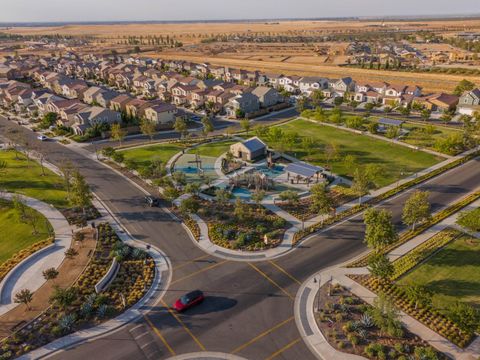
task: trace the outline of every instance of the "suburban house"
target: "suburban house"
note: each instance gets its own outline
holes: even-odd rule
[[[458,112],[461,114],[468,115],[472,116],[475,112],[480,111],[480,87],[472,90],[465,93],[460,97],[458,105]]]
[[[115,111],[126,112],[126,107],[129,102],[133,99],[130,95],[124,94],[122,94],[117,96],[110,101],[110,109]]]
[[[253,137],[245,141],[236,143],[230,146],[230,151],[235,158],[241,159],[247,161],[253,161],[260,158],[267,156],[267,145],[257,137]]]
[[[101,89],[103,88],[93,86],[86,90],[83,95],[83,101],[88,104],[92,104],[95,100],[95,97],[101,92],[106,90]]]
[[[231,99],[226,105],[226,111],[228,116],[238,118],[236,117],[241,117],[248,116],[248,114],[254,113],[260,109],[260,105],[259,100],[257,96],[251,93],[243,93],[245,94],[238,95]]]
[[[119,123],[121,122],[121,117],[120,113],[112,110],[97,106],[89,107],[84,109],[80,112],[75,115],[75,123],[72,127],[74,132],[79,135],[83,135],[85,130],[94,125],[104,123],[108,124]]]
[[[438,93],[440,94],[435,94],[422,97],[415,98],[413,102],[419,104],[425,108],[432,111],[455,111],[456,107],[459,102],[459,97],[454,95],[443,93]]]
[[[156,123],[158,125],[173,124],[177,113],[177,109],[173,104],[162,103],[149,107],[145,109],[145,118]]]
[[[299,82],[299,89],[301,93],[303,93],[307,95],[311,95],[312,92],[316,90],[324,89],[328,87],[328,79],[319,77],[303,77]]]
[[[251,93],[257,97],[261,107],[266,108],[273,106],[279,103],[283,100],[281,95],[279,94],[277,90],[272,88],[263,86],[260,86],[255,88]]]

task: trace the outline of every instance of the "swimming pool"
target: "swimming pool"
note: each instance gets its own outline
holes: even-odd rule
[[[250,200],[252,195],[252,193],[250,190],[243,188],[234,188],[232,192],[233,196],[245,200]]]
[[[255,168],[260,171],[266,175],[271,178],[274,178],[278,176],[283,174],[285,169],[285,166],[281,165],[275,165],[271,168],[267,168],[269,167],[266,165],[262,165]]]

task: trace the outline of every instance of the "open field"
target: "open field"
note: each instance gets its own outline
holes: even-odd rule
[[[382,30],[392,29],[413,30],[419,29],[444,32],[455,31],[462,31],[480,29],[480,20],[475,18],[465,19],[454,19],[410,20],[340,20],[336,21],[330,20],[271,21],[219,22],[168,23],[162,24],[154,23],[150,24],[144,23],[85,25],[78,24],[59,26],[33,27],[17,27],[2,31],[19,34],[32,34],[36,35],[43,34],[88,35],[102,37],[110,37],[136,35],[165,35],[176,36],[194,34],[229,34],[249,32],[273,32],[277,33],[301,31],[307,32],[334,32],[339,33],[365,31],[378,31],[381,25]]]
[[[32,226],[26,223],[20,221],[15,211],[11,202],[0,200],[0,234],[2,234],[0,237],[0,265],[7,260],[13,255],[19,251],[35,243],[46,239],[49,237],[48,232],[48,224],[47,219],[37,212],[39,218],[37,226],[38,233],[34,235]]]
[[[134,162],[139,166],[147,166],[151,160],[159,160],[165,164],[167,163],[169,159],[177,153],[182,150],[181,146],[173,144],[157,144],[159,145],[154,145],[124,150],[119,151],[125,156],[125,160],[130,160]]]
[[[354,134],[350,132],[316,124],[303,120],[295,120],[279,127],[286,133],[298,133],[301,138],[310,137],[315,140],[315,148],[309,156],[298,141],[289,152],[298,158],[323,167],[328,164],[325,153],[325,149],[328,144],[333,144],[337,147],[338,156],[330,162],[332,171],[343,176],[348,177],[352,175],[352,171],[344,161],[344,157],[349,154],[355,156],[359,165],[376,164],[383,168],[377,185],[381,187],[392,183],[403,177],[407,176],[438,163],[441,159],[424,152],[412,150],[402,146],[393,144],[380,140],[376,140],[366,136]],[[269,146],[274,147],[279,144],[270,141]]]
[[[463,301],[480,308],[480,263],[478,259],[480,258],[480,240],[472,238],[466,235],[452,242],[424,263],[409,273],[398,282],[402,285],[411,284],[423,285],[430,289],[434,294],[433,299],[433,303],[436,308],[443,309],[457,301]]]
[[[0,177],[0,189],[4,189],[8,191],[17,193],[32,197],[53,205],[58,208],[68,208],[67,193],[64,188],[64,184],[62,178],[45,168],[45,176],[42,175],[41,166],[36,162],[32,160],[28,161],[24,156],[19,154],[19,160],[15,159],[15,151],[0,151],[0,161],[7,161],[7,167],[5,171]]]

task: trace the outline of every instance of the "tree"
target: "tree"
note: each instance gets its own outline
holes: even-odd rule
[[[354,172],[352,186],[351,184],[351,189],[355,195],[359,196],[359,204],[361,204],[361,200],[364,195],[367,194],[370,188],[370,182],[368,176],[365,171],[364,172],[361,168],[357,167]]]
[[[174,126],[175,131],[179,132],[181,136],[182,140],[185,137],[188,132],[188,127],[186,121],[181,117],[177,117],[175,121]]]
[[[57,114],[53,112],[48,112],[48,113],[44,115],[40,124],[40,128],[44,129],[48,129],[49,127],[54,125],[57,119]]]
[[[372,208],[368,208],[364,214],[364,222],[366,226],[364,242],[371,248],[377,251],[390,244],[394,243],[398,238],[395,228],[392,222],[392,214],[385,209],[379,210]]]
[[[214,127],[212,122],[210,118],[206,116],[202,118],[203,132],[206,138],[208,135],[208,134],[214,131]]]
[[[78,170],[74,170],[72,176],[70,201],[73,206],[80,208],[85,216],[86,208],[91,207],[91,202],[93,198],[89,187],[85,179]]]
[[[187,184],[187,181],[185,173],[181,171],[176,171],[172,173],[172,179],[178,184],[183,186]]]
[[[260,205],[263,200],[264,199],[266,194],[265,191],[260,190],[256,190],[251,196],[251,199],[258,205]]]
[[[120,124],[118,123],[116,123],[111,125],[111,140],[114,141],[119,141],[120,145],[121,146],[122,146],[122,142],[125,137],[127,134],[126,130],[122,129]]]
[[[299,113],[301,113],[306,109],[309,107],[309,99],[304,96],[302,96],[298,98],[296,104],[296,108]]]
[[[200,205],[198,201],[194,198],[193,197],[189,197],[182,200],[179,207],[180,211],[184,214],[192,214],[197,213],[200,207]]]
[[[393,275],[395,270],[393,265],[385,254],[378,253],[370,257],[368,261],[368,269],[372,275],[381,279],[387,279]]]
[[[472,90],[475,88],[475,84],[472,82],[465,79],[464,79],[460,81],[454,90],[453,94],[457,96],[459,96],[463,95],[464,92]]]
[[[464,211],[460,213],[458,217],[457,222],[459,225],[464,227],[470,231],[475,232],[479,232],[480,230],[480,208],[479,208],[469,211]]]
[[[153,141],[153,138],[156,132],[156,124],[154,121],[144,118],[142,118],[140,122],[140,130],[142,133],[150,138],[150,142]]]
[[[429,200],[429,192],[419,191],[421,190],[416,190],[406,201],[403,210],[402,218],[403,222],[407,225],[412,226],[412,230],[414,230],[416,224],[430,219],[431,215],[431,206]]]
[[[45,270],[44,270],[42,274],[46,281],[53,280],[53,281],[58,277],[59,273],[56,269],[52,267],[53,268],[49,268]]]
[[[247,137],[251,128],[251,124],[249,120],[247,119],[242,119],[240,122],[240,124],[242,128],[246,133]]]
[[[12,197],[12,203],[15,213],[17,217],[20,222],[26,222],[27,216],[27,207],[20,196],[16,194],[15,193]]]
[[[335,143],[331,142],[325,146],[325,152],[326,160],[330,168],[330,171],[333,171],[333,167],[331,164],[331,162],[336,160],[339,154],[338,149]]]
[[[364,121],[362,117],[358,116],[355,116],[347,118],[346,122],[345,122],[347,127],[349,128],[356,129],[361,129],[363,125]]]
[[[21,290],[15,294],[14,301],[16,303],[21,303],[26,305],[28,311],[30,308],[29,304],[32,302],[33,298],[33,293],[28,289],[23,289]]]
[[[249,214],[249,210],[247,204],[246,204],[239,198],[237,198],[235,202],[234,213],[235,217],[240,221],[244,221],[247,220]]]
[[[425,110],[422,110],[420,114],[423,120],[426,122],[430,119],[431,113],[431,111],[427,109],[423,109]]]
[[[215,192],[215,196],[217,201],[222,207],[228,204],[229,200],[232,198],[232,194],[227,190],[226,189],[218,188]]]
[[[200,189],[200,184],[198,183],[189,183],[191,184],[187,184],[185,188],[185,192],[190,194],[195,195],[199,193]]]
[[[344,98],[342,97],[335,97],[334,100],[334,104],[337,108],[338,107],[344,102]]]
[[[430,305],[432,301],[432,293],[427,287],[420,285],[410,285],[405,290],[408,298],[414,303],[415,303],[415,309],[417,309],[419,305],[424,307]]]
[[[65,186],[67,193],[67,197],[70,198],[71,188],[71,178],[73,173],[75,169],[72,162],[68,160],[62,160],[59,166],[59,169],[63,176],[63,178]]]
[[[390,139],[394,139],[400,136],[400,130],[398,127],[390,126],[387,129],[385,136]]]
[[[382,335],[387,334],[394,337],[402,337],[404,333],[401,321],[399,319],[399,314],[398,310],[394,307],[391,301],[385,295],[381,293],[375,301],[373,306],[369,309],[369,313],[375,325],[379,328]]]
[[[300,198],[298,192],[291,190],[285,190],[279,194],[279,198],[281,201],[285,201],[289,204],[291,205],[298,204],[300,200]]]
[[[310,190],[311,194],[311,202],[312,200],[311,209],[312,211],[317,213],[320,215],[328,215],[331,211],[334,206],[334,202],[330,195],[328,194],[328,190],[325,184],[314,184]],[[323,218],[322,221],[323,223]]]
[[[65,310],[74,303],[78,296],[76,287],[72,287],[65,289],[60,288],[59,286],[55,286],[54,293],[50,296],[49,302],[56,305]]]
[[[320,105],[323,101],[325,97],[324,96],[322,90],[314,90],[311,95],[313,105],[316,106],[320,106]]]
[[[78,251],[77,250],[73,248],[70,248],[66,250],[64,254],[67,259],[71,260],[75,259],[73,258],[78,255]]]
[[[347,170],[349,175],[352,175],[354,171],[357,167],[357,159],[354,155],[350,154],[348,154],[344,157],[343,161],[344,165]]]

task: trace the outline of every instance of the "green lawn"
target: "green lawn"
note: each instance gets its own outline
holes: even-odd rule
[[[130,160],[134,161],[137,165],[142,166],[147,166],[151,160],[159,160],[166,164],[174,155],[183,149],[183,147],[179,145],[175,144],[158,144],[154,145],[118,151],[125,155],[125,160]]]
[[[355,156],[358,165],[377,164],[382,168],[381,176],[378,180],[378,185],[381,187],[392,183],[399,179],[431,166],[443,160],[443,159],[421,151],[414,151],[405,147],[379,140],[363,135],[359,135],[346,131],[304,120],[295,120],[279,127],[286,133],[298,133],[301,138],[310,137],[314,139],[315,145],[310,155],[303,149],[300,141],[295,144],[289,153],[298,158],[316,165],[323,166],[327,165],[325,150],[326,144],[334,144],[338,152],[337,158],[331,161],[332,172],[348,177],[352,175],[352,169],[345,164],[344,157],[349,154]],[[278,145],[273,141],[269,141],[271,147]]]
[[[53,205],[58,208],[64,208],[68,207],[67,194],[64,188],[64,184],[62,178],[45,168],[45,176],[42,175],[42,171],[40,165],[33,160],[27,161],[23,155],[19,155],[19,159],[16,159],[14,151],[0,151],[0,161],[6,161],[7,167],[5,171],[0,174],[0,189],[6,189],[7,191],[14,192],[38,199]]]
[[[456,301],[463,301],[480,308],[480,240],[472,238],[466,235],[454,241],[437,253],[424,263],[409,273],[398,282],[402,285],[411,284],[418,284],[427,286],[434,293],[433,300],[435,307],[442,309]]]
[[[38,228],[38,234],[34,236],[32,225],[20,222],[11,203],[0,199],[0,265],[3,263],[16,253],[30,245],[48,238],[47,219],[40,214],[37,214],[41,217],[37,224]]]
[[[399,140],[412,145],[421,147],[432,150],[437,151],[435,147],[436,141],[440,139],[444,139],[451,135],[461,133],[457,130],[449,129],[441,127],[435,126],[428,126],[420,125],[409,123],[404,123],[403,128],[410,131],[407,135],[399,139]]]
[[[204,144],[203,144],[189,152],[193,153],[197,153],[201,156],[205,156],[218,158],[221,155],[229,150],[230,146],[231,145],[237,142],[238,141],[221,141],[223,142],[219,142]]]

